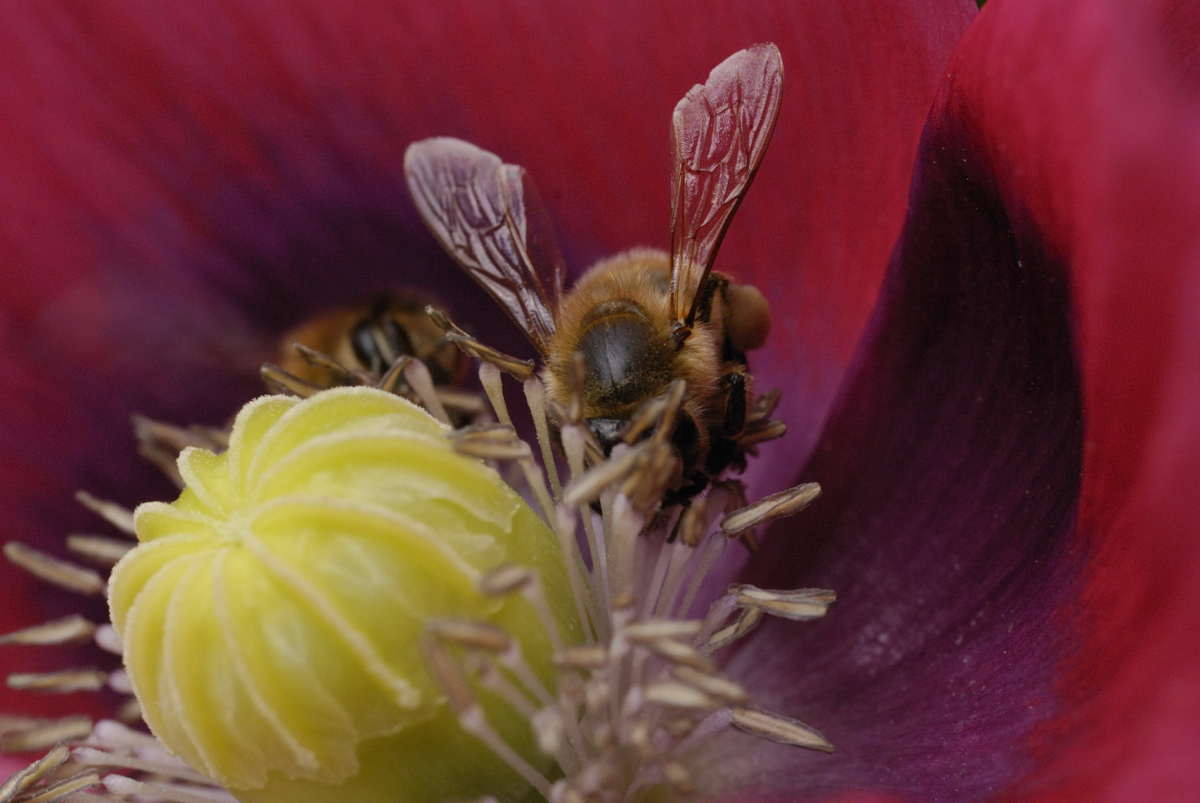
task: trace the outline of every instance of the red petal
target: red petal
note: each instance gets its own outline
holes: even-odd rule
[[[1049,762],[1030,787],[1044,800],[1188,799],[1200,785],[1200,620],[1200,542],[1196,528],[1200,510],[1200,250],[1200,116],[1195,69],[1200,23],[1192,4],[1126,2],[999,3],[987,9],[955,64],[956,80],[945,113],[973,121],[1008,193],[1027,202],[1038,226],[1070,264],[1087,424],[1078,548],[1090,558],[1077,629],[1084,640],[1076,655],[1064,656],[1062,690],[1069,707],[1042,737]]]
[[[785,651],[769,631],[734,662],[779,698],[840,718],[816,721],[844,751],[841,772],[821,762],[757,763],[757,779],[794,773],[793,789],[882,784],[922,799],[974,799],[993,794],[1032,800],[1186,800],[1200,787],[1200,589],[1194,579],[1200,569],[1200,371],[1200,105],[1195,90],[1200,21],[1184,3],[1010,1],[989,4],[950,65],[951,77],[930,119],[914,185],[909,222],[859,367],[825,435],[811,478],[829,482],[828,506],[795,527],[810,533],[801,549],[776,541],[760,567],[766,579],[798,579],[786,567],[807,564],[799,580],[843,579],[841,607]],[[1080,368],[1081,394],[1046,391],[1074,360],[1062,336],[1069,319]],[[1028,302],[1055,297],[1058,266],[1066,267],[1073,314]],[[982,598],[977,632],[957,638],[954,617]],[[1047,516],[1079,489],[1078,525]],[[977,401],[957,391],[999,369],[1009,381],[980,382]],[[973,447],[955,431],[974,423],[983,439]],[[975,356],[961,363],[912,360],[922,355]],[[1027,350],[1025,364],[996,359],[1013,347]],[[1073,411],[1082,401],[1082,456]],[[797,671],[762,678],[790,661]],[[954,658],[980,662],[965,672]],[[922,767],[945,770],[921,779]]]

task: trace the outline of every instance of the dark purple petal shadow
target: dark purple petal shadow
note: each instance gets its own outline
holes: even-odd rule
[[[1005,203],[961,124],[934,118],[922,140],[906,226],[894,254],[875,315],[813,458],[797,479],[820,481],[825,493],[809,510],[779,525],[740,579],[768,588],[823,587],[837,590],[838,600],[824,620],[815,623],[767,622],[731,660],[727,670],[754,691],[760,704],[799,718],[822,731],[837,747],[831,757],[755,742],[736,734],[715,745],[708,784],[723,793],[814,794],[853,787],[890,791],[919,800],[977,800],[1012,784],[1029,771],[1031,758],[1022,745],[1035,723],[1055,713],[1054,664],[1067,650],[1061,611],[1081,565],[1071,546],[1080,482],[1082,420],[1066,277],[1014,203]]]

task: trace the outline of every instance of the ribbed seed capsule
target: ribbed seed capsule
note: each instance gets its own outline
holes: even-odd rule
[[[568,644],[579,634],[555,537],[491,468],[456,451],[445,427],[419,408],[392,394],[359,386],[325,391],[309,398],[265,397],[246,405],[235,423],[228,452],[218,455],[194,447],[181,453],[178,469],[188,485],[176,502],[143,504],[134,514],[140,545],[119,562],[111,578],[111,616],[125,646],[126,667],[152,730],[193,767],[220,781],[245,801],[305,800],[310,782],[343,783],[338,800],[420,800],[430,795],[462,799],[525,785],[480,745],[459,730],[420,648],[422,634],[436,620],[469,620],[496,624],[517,641],[534,671],[549,679],[551,644],[534,609],[521,595],[489,596],[479,592],[479,580],[504,563],[536,568]],[[531,761],[544,763],[523,720],[499,706],[491,721]],[[459,789],[445,786],[454,776],[463,779]],[[422,788],[436,777],[437,791]]]

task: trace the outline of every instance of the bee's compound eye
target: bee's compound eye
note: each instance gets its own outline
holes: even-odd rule
[[[587,420],[587,424],[599,443],[606,457],[610,455],[612,449],[621,439],[620,434],[628,423],[626,419],[608,418],[592,418]]]

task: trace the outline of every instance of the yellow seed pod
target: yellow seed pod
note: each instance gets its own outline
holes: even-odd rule
[[[499,625],[516,638],[532,667],[548,681],[550,642],[533,608],[521,596],[487,597],[476,589],[481,574],[505,562],[535,568],[568,642],[580,633],[556,539],[540,519],[486,464],[455,452],[441,423],[398,396],[367,388],[342,388],[299,399],[275,396],[254,400],[239,413],[225,454],[187,448],[178,461],[187,486],[175,503],[145,503],[134,512],[139,545],[116,566],[110,582],[111,618],[124,643],[125,664],[149,726],[167,746],[245,801],[411,801],[459,799],[483,795],[520,796],[526,785],[473,738],[461,731],[422,655],[420,640],[430,622],[442,618],[481,620]],[[529,761],[545,767],[523,718],[482,693],[489,719]]]

